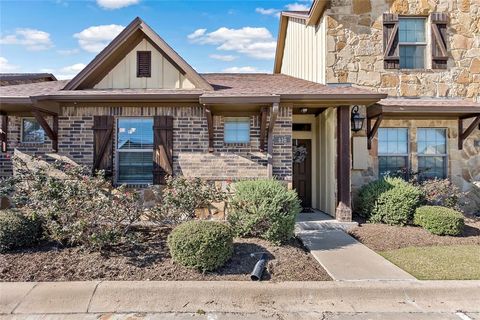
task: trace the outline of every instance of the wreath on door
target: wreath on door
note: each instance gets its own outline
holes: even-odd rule
[[[305,146],[301,145],[294,145],[293,148],[293,162],[296,163],[303,163],[305,160],[307,156],[307,149]]]

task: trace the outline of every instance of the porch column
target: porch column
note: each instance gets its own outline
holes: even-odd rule
[[[279,104],[277,103],[273,103],[271,108],[270,115],[268,131],[267,152],[267,174],[268,178],[272,178],[273,176],[273,133],[278,113],[279,109]]]
[[[351,157],[350,153],[351,149],[350,142],[350,106],[341,106],[337,108],[337,198],[336,219],[340,221],[352,221],[351,196],[351,177],[350,179],[351,171]]]

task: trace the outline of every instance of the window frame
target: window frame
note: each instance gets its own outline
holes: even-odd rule
[[[38,122],[35,117],[22,117],[21,120],[20,140],[22,144],[41,144],[45,143],[45,135],[46,135],[45,131]],[[26,120],[32,120],[38,123],[38,124],[43,132],[42,138],[41,141],[25,141],[24,138],[24,121]]]
[[[380,148],[380,140],[378,136],[377,141],[377,154],[378,172],[378,176],[379,178],[384,177],[381,173],[380,168],[380,157],[404,157],[406,160],[406,173],[407,177],[411,167],[411,157],[410,138],[409,140],[410,134],[410,128],[406,127],[381,127],[377,130],[386,129],[405,129],[407,137],[406,142],[407,150],[406,154],[400,153],[397,154],[393,153],[381,153],[379,152]]]
[[[420,16],[412,16],[406,15],[408,16],[398,16],[398,46],[399,70],[423,70],[427,69],[428,45],[428,33],[427,33],[429,21],[428,17],[419,15]],[[424,23],[424,32],[425,42],[400,42],[400,26],[401,20],[407,20],[409,19],[423,19]],[[401,52],[401,46],[416,47],[420,46],[424,47],[423,67],[419,68],[418,67],[410,68],[401,66],[402,57]]]
[[[115,159],[115,182],[119,185],[123,184],[128,185],[153,185],[153,157],[154,147],[151,149],[119,149],[118,147],[119,127],[120,129],[119,121],[126,119],[152,119],[152,140],[154,144],[154,134],[153,129],[154,121],[153,117],[143,116],[120,116],[115,119],[115,139],[114,143]],[[128,153],[126,152],[135,153],[152,153],[152,177],[151,181],[123,181],[119,179],[120,175],[120,153]]]
[[[224,117],[223,126],[223,142],[225,145],[240,144],[250,144],[251,142],[251,117]],[[227,122],[234,122],[238,123],[241,121],[230,121],[233,119],[244,119],[246,123],[247,119],[248,121],[248,141],[226,141],[226,133],[227,125],[226,127]]]
[[[420,171],[420,158],[435,157],[442,157],[444,160],[443,168],[444,172],[444,177],[442,178],[436,178],[440,179],[444,179],[449,177],[448,168],[449,153],[448,150],[448,128],[444,127],[417,127],[416,130],[416,135],[417,157],[417,170]],[[441,129],[444,131],[445,135],[445,153],[443,154],[421,154],[418,149],[419,143],[419,135],[418,133],[420,129],[433,130]],[[421,178],[421,174],[419,172],[419,179],[422,181],[428,180],[433,178]]]

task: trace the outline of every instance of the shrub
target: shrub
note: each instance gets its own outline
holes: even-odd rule
[[[32,170],[23,159],[15,156],[13,159],[16,170],[16,182],[13,187],[13,193],[12,197],[17,207],[21,206],[34,212],[41,218],[46,237],[50,240],[69,245],[81,245],[95,249],[100,249],[118,243],[129,230],[132,223],[139,219],[142,209],[137,193],[129,191],[123,186],[115,189],[103,176],[102,172],[92,176],[89,169],[85,167],[58,163],[48,167],[37,165]]]
[[[420,185],[423,193],[424,199],[425,204],[431,206],[441,206],[457,210],[459,210],[459,201],[464,195],[457,186],[453,184],[450,180],[446,179],[435,179],[431,180],[426,180]]]
[[[41,229],[39,220],[33,216],[29,217],[17,211],[11,210],[2,210],[0,213],[0,252],[4,252],[13,249],[32,245],[39,240],[41,233]]]
[[[269,179],[261,180],[241,181],[234,184],[234,192],[229,201],[229,213],[227,218],[237,236],[246,237],[250,236],[263,238],[273,243],[278,244],[282,243],[293,237],[294,231],[295,218],[301,210],[300,201],[296,192],[288,189],[278,181]]]
[[[176,227],[168,237],[167,243],[171,254],[174,260],[182,265],[196,268],[202,271],[209,271],[214,270],[222,266],[231,258],[233,251],[233,234],[229,226],[219,222],[209,221],[194,220],[183,223]]]
[[[422,193],[420,188],[400,178],[385,177],[386,178],[375,181],[365,186],[360,190],[359,197],[359,210],[361,215],[367,218],[372,222],[384,223],[392,225],[404,225],[410,222],[413,217],[414,211],[420,204],[422,197]]]
[[[362,216],[368,219],[371,217],[374,208],[380,195],[389,190],[393,187],[387,180],[383,178],[372,182],[366,185],[361,188],[359,193],[357,207],[358,213]]]
[[[449,208],[438,206],[423,206],[416,209],[414,217],[414,224],[418,225],[436,235],[447,235],[456,236],[462,233],[464,226],[464,216],[459,212]]]

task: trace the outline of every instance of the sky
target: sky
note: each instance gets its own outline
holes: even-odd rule
[[[0,72],[6,73],[27,72],[51,72],[60,79],[70,79],[84,67],[127,25],[137,16],[141,18],[151,27],[198,72],[272,72],[279,22],[279,12],[283,10],[308,10],[312,0],[289,0],[263,1],[245,0],[241,1],[227,0],[159,0],[155,1],[141,0],[0,0]]]

